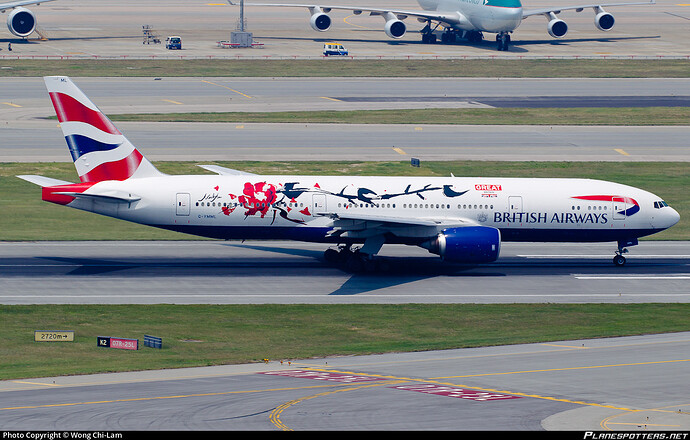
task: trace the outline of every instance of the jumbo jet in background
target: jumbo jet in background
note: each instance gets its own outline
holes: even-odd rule
[[[439,255],[445,261],[466,264],[490,263],[498,259],[502,241],[562,242],[617,242],[614,264],[625,264],[623,253],[640,238],[666,229],[679,222],[679,214],[659,197],[641,189],[605,181],[582,179],[445,177],[386,177],[257,175],[210,165],[200,165],[217,175],[166,175],[158,171],[68,77],[55,76],[44,79],[80,179],[78,184],[35,175],[17,176],[42,187],[42,200],[138,223],[199,236],[223,239],[270,239],[328,243],[335,247],[325,251],[326,260],[343,262],[348,270],[357,271],[374,267],[374,257],[385,243],[419,246]]]
[[[568,30],[567,23],[556,16],[563,10],[575,10],[579,12],[585,9],[592,8],[594,12],[594,24],[600,31],[608,31],[613,28],[615,21],[613,15],[602,8],[615,6],[655,4],[655,0],[641,3],[608,3],[579,5],[528,10],[523,10],[520,0],[417,0],[422,10],[410,10],[374,8],[350,6],[332,6],[312,4],[285,4],[243,3],[247,6],[294,7],[307,8],[311,14],[310,25],[315,31],[327,31],[331,25],[331,17],[327,14],[333,10],[351,10],[355,16],[367,12],[371,15],[381,16],[385,19],[384,31],[391,38],[402,38],[408,29],[403,20],[409,17],[414,17],[421,23],[427,23],[422,30],[422,43],[435,43],[439,32],[443,43],[453,43],[463,38],[471,42],[482,41],[484,32],[495,33],[498,50],[508,50],[510,36],[525,18],[538,15],[544,16],[547,21],[547,31],[553,38],[563,38]],[[232,0],[228,0],[231,5],[237,5]]]
[[[37,20],[33,12],[22,6],[35,5],[46,2],[53,1],[55,0],[22,0],[6,3],[0,3],[0,12],[6,12],[7,10],[11,10],[7,17],[7,26],[10,32],[16,36],[26,38],[35,31],[37,24]]]

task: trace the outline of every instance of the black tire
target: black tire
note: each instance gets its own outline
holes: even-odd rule
[[[624,266],[626,262],[626,258],[621,255],[615,255],[613,259],[613,263],[617,266]]]

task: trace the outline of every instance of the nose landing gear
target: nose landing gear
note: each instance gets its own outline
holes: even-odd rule
[[[626,258],[622,255],[629,252],[626,246],[634,246],[638,244],[637,238],[632,240],[622,241],[618,241],[618,248],[613,259],[614,265],[619,266],[624,266],[626,262]]]
[[[502,31],[504,32],[501,32],[496,35],[496,39],[499,51],[508,51],[509,46],[510,42],[510,35],[508,32]]]

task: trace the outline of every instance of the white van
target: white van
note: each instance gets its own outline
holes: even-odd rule
[[[323,56],[335,55],[348,56],[348,50],[343,47],[343,45],[336,43],[324,43]]]

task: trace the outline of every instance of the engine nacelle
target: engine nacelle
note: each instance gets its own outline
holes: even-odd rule
[[[612,29],[615,23],[614,17],[609,13],[603,11],[598,13],[595,17],[595,25],[599,30],[604,31],[608,31]]]
[[[386,22],[385,27],[385,32],[389,37],[397,39],[401,38],[405,35],[406,31],[406,27],[405,23],[400,20],[396,19],[391,19]]]
[[[549,34],[554,38],[560,38],[566,35],[568,30],[568,26],[564,21],[557,18],[554,18],[549,21],[547,29]]]
[[[36,27],[36,19],[33,13],[29,10],[21,7],[17,7],[10,12],[7,17],[7,25],[10,32],[19,37],[26,37],[33,33]]]
[[[311,26],[314,30],[323,32],[328,30],[331,25],[331,19],[327,14],[323,13],[316,13],[311,16],[310,23]]]
[[[497,260],[500,252],[500,231],[496,228],[484,226],[468,226],[470,227],[451,228],[445,229],[433,239],[420,245],[427,249],[432,253],[439,255],[445,261],[456,263],[467,263],[471,264],[480,263],[489,263]]]

